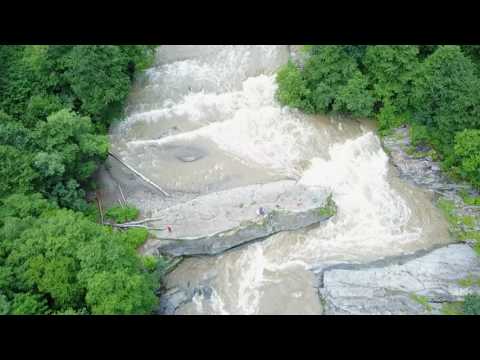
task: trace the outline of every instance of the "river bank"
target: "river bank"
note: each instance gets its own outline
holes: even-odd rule
[[[440,205],[449,200],[453,205],[449,215],[451,235],[460,243],[404,257],[396,257],[358,266],[343,266],[322,270],[320,293],[325,305],[325,314],[452,314],[456,304],[461,303],[466,295],[480,293],[480,259],[474,249],[478,244],[471,234],[478,230],[480,207],[467,205],[463,202],[462,192],[476,194],[468,184],[457,184],[444,175],[440,168],[440,164],[427,155],[430,149],[426,149],[421,153],[411,145],[407,126],[394,130],[392,135],[385,137],[382,142],[393,164],[399,171],[400,177],[435,193],[435,203]],[[474,220],[465,225],[465,216]]]

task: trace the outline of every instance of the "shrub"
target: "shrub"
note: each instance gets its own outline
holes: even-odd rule
[[[396,107],[389,102],[386,102],[379,112],[376,116],[378,123],[380,132],[383,134],[389,130],[392,129],[398,125],[400,125],[400,121],[398,116]]]
[[[415,71],[418,65],[418,47],[410,45],[377,45],[375,46],[368,46],[365,56],[364,65],[366,73],[372,84],[374,84],[374,94],[375,98],[383,102],[388,102],[393,103],[400,113],[407,110],[409,101],[409,95],[411,91]]]
[[[140,211],[136,208],[131,206],[124,206],[126,207],[118,206],[114,206],[106,211],[106,216],[111,219],[118,223],[124,223],[126,222],[135,220],[138,216]]]
[[[434,133],[443,143],[453,143],[453,134],[457,131],[467,128],[480,127],[480,87],[479,80],[475,75],[475,65],[462,52],[459,46],[440,46],[432,55],[427,58],[416,73],[412,98],[417,120],[434,129],[438,129]]]
[[[102,120],[101,115],[113,104],[123,101],[128,94],[131,79],[128,74],[128,59],[117,46],[105,45],[82,45],[80,46],[75,46],[68,54],[65,59],[66,69],[65,76],[68,81],[75,96],[78,100],[80,105],[76,109],[80,109],[87,114],[91,115],[97,123]]]
[[[310,91],[307,89],[306,84],[302,77],[300,70],[291,62],[288,62],[277,74],[278,92],[277,90],[276,97],[281,104],[300,109],[307,112],[311,112],[312,108],[309,102]]]
[[[455,159],[459,164],[459,172],[462,177],[470,180],[476,187],[480,187],[480,130],[464,130],[456,134],[455,138],[454,153]]]
[[[10,304],[7,299],[5,295],[0,294],[0,315],[5,315],[9,313],[10,309]]]
[[[375,100],[368,88],[368,81],[358,70],[353,77],[349,79],[346,85],[340,88],[338,94],[335,99],[333,110],[348,113],[354,116],[361,117],[367,117],[372,116]]]
[[[429,131],[427,127],[416,123],[413,123],[410,127],[409,132],[412,145],[417,146],[424,145],[428,145],[430,140],[430,135]]]
[[[142,257],[143,266],[149,271],[152,272],[156,270],[159,263],[159,261],[157,257],[153,256],[148,256],[148,255]]]
[[[464,306],[463,302],[453,302],[449,303],[445,303],[442,305],[441,312],[444,315],[464,315],[463,310],[464,310]]]
[[[144,244],[148,237],[148,230],[144,228],[130,228],[125,232],[126,236],[126,240],[129,245],[130,246],[134,249],[137,249],[140,245]]]
[[[6,145],[0,145],[0,158],[2,162],[0,169],[0,198],[11,194],[15,192],[27,192],[33,190],[33,182],[38,176],[32,167],[32,155],[28,153],[23,152],[12,146]]]
[[[149,313],[155,303],[155,280],[147,273],[140,258],[131,245],[125,239],[127,235],[123,232],[111,229],[92,222],[80,213],[69,210],[50,208],[36,199],[37,204],[32,209],[26,204],[12,204],[14,199],[8,199],[4,205],[9,216],[3,219],[3,225],[0,229],[0,255],[4,266],[0,267],[0,284],[10,300],[12,314],[40,314],[73,310],[82,312],[84,308],[90,313]],[[108,281],[125,282],[108,284]],[[13,236],[15,241],[5,241]],[[16,200],[22,200],[17,195]]]
[[[467,315],[480,315],[480,295],[474,295],[470,294],[466,296],[465,295],[464,308],[464,313]]]
[[[313,105],[315,111],[319,113],[327,113],[331,111],[334,102],[339,93],[340,89],[344,86],[357,74],[358,68],[357,62],[345,52],[342,46],[332,45],[326,46],[312,46],[311,54],[306,63],[302,74],[306,82],[307,89],[310,89],[311,99],[310,103]]]
[[[147,278],[151,281],[146,281],[147,277],[135,274],[133,275],[129,274],[124,271],[118,271],[111,273],[99,273],[93,276],[88,282],[88,292],[85,300],[92,310],[92,314],[147,314],[151,312],[159,300],[151,290],[153,283],[153,278]]]

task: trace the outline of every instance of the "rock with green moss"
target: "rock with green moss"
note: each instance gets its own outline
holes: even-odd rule
[[[400,176],[405,179],[434,192],[437,199],[436,204],[442,211],[449,224],[449,229],[454,239],[469,244],[480,256],[480,195],[472,186],[449,176],[448,171],[442,170],[441,164],[437,161],[436,156],[428,147],[417,146],[411,145],[416,141],[421,143],[418,138],[412,140],[409,136],[409,130],[407,126],[393,130],[393,135],[383,137],[383,146],[389,153],[391,162],[399,171]]]

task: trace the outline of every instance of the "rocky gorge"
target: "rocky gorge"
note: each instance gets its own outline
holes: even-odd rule
[[[442,312],[443,305],[461,301],[465,295],[479,291],[480,263],[469,241],[457,244],[455,234],[435,204],[442,196],[460,204],[462,186],[449,182],[435,162],[427,156],[411,155],[407,128],[402,128],[380,140],[374,124],[368,120],[310,116],[279,106],[274,97],[276,69],[290,59],[302,62],[302,55],[296,46],[161,46],[157,62],[136,85],[127,108],[128,118],[113,128],[110,135],[113,151],[165,189],[170,196],[164,196],[147,184],[141,183],[112,158],[98,174],[107,200],[114,204],[120,185],[130,203],[138,207],[152,228],[151,237],[141,249],[144,254],[186,256],[166,277],[160,299],[159,314],[434,314]],[[458,206],[456,216],[477,215],[476,207]],[[462,285],[465,278],[474,279],[469,286]]]

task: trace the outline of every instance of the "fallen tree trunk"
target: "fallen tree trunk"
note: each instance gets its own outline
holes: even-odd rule
[[[108,154],[109,155],[118,161],[127,168],[143,180],[154,187],[166,196],[170,195],[166,192],[158,185],[149,179],[139,172],[129,165],[127,164],[118,157],[109,151]]]
[[[132,228],[143,228],[147,230],[166,231],[166,229],[164,228],[155,228],[149,227],[145,225],[129,224],[118,224],[106,222],[105,221],[104,225],[112,226],[113,227],[125,229]]]
[[[97,203],[101,218],[101,223],[104,224],[104,219],[103,212],[101,204],[101,200],[100,200],[98,195],[98,191],[96,191],[95,194],[95,198],[97,202]]]
[[[138,225],[143,224],[148,222],[159,221],[163,219],[164,218],[147,218],[145,219],[136,221],[132,221],[127,223],[122,224],[124,225]]]
[[[121,187],[119,183],[118,186],[123,200],[123,204],[126,206],[127,204],[126,199],[124,195]]]

